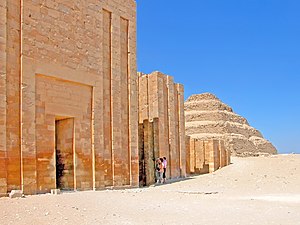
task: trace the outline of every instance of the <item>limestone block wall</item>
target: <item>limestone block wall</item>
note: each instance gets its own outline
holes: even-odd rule
[[[185,128],[185,120],[184,101],[184,86],[180,84],[175,84],[177,93],[178,109],[178,128],[179,156],[179,164],[181,171],[181,176],[186,176],[186,152],[185,135],[186,137]]]
[[[26,194],[43,193],[56,186],[55,139],[57,132],[56,122],[65,119],[74,119],[73,139],[74,149],[73,171],[74,189],[82,190],[103,188],[109,186],[138,186],[139,179],[138,150],[138,82],[136,70],[136,4],[134,0],[108,0],[66,1],[62,0],[42,1],[24,0],[20,1],[0,0],[0,51],[0,166],[0,193],[6,193],[13,189],[22,189]]]
[[[209,172],[211,173],[219,169],[220,167],[220,158],[219,145],[219,141],[217,140],[210,140],[212,141],[208,141],[204,142],[205,149],[208,149],[205,151],[209,151],[209,156],[208,160],[209,168]]]
[[[189,137],[191,136],[186,136],[186,147],[187,151],[186,158],[186,168],[187,174],[200,174],[211,173],[217,170],[230,164],[230,152],[225,148],[225,144],[224,140],[210,139],[212,140],[202,140]]]
[[[195,171],[195,164],[194,159],[195,161],[194,152],[194,146],[195,146],[193,142],[192,141],[190,136],[186,136],[185,143],[186,141],[186,173],[189,174],[193,174]]]
[[[21,189],[21,166],[20,162],[21,160],[20,143],[21,123],[20,119],[21,115],[20,106],[21,102],[20,97],[21,92],[20,87],[21,79],[20,75],[21,65],[21,60],[20,56],[21,48],[20,38],[21,34],[21,23],[20,19],[21,13],[20,9],[21,5],[20,1],[6,1],[6,27],[1,28],[1,30],[5,30],[6,34],[6,44],[5,48],[6,54],[6,102],[7,102],[6,109],[6,150],[7,186],[7,190],[17,189]]]
[[[159,156],[164,157],[165,156],[168,160],[167,176],[173,178],[184,176],[186,175],[185,136],[184,102],[184,89],[182,85],[174,83],[173,77],[158,72],[154,72],[148,75],[140,73],[139,76],[139,123],[142,124],[144,120],[154,121],[152,120],[157,117],[159,121],[158,134],[158,142]]]
[[[6,147],[6,79],[7,75],[6,66],[6,56],[7,58],[6,49],[6,38],[7,32],[6,34],[7,18],[7,5],[6,1],[0,1],[0,196],[6,195],[7,189],[7,172],[6,158],[7,154]]]

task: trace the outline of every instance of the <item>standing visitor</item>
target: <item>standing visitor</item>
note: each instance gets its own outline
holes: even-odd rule
[[[163,158],[160,158],[160,183],[163,183],[163,173],[164,169]]]
[[[163,157],[163,183],[167,182],[166,181],[166,173],[167,165],[167,161],[166,157]]]
[[[161,171],[160,173],[161,169],[161,165],[162,163],[159,157],[158,159],[157,157],[156,162],[156,167],[155,165],[156,173],[156,182],[157,184],[161,182]]]

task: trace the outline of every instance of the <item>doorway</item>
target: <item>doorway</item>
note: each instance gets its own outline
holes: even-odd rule
[[[149,120],[144,120],[143,123],[139,124],[139,179],[139,183],[140,187],[146,186],[150,186],[156,182],[156,167],[155,169],[156,160],[159,156],[159,134],[158,130],[159,124],[158,119],[155,118],[152,122],[147,121]]]
[[[74,179],[74,118],[56,118],[55,123],[55,145],[56,167],[56,188],[63,190],[74,190],[75,186]]]

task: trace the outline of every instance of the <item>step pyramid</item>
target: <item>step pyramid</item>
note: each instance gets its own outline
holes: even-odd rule
[[[190,96],[185,103],[185,112],[186,134],[192,138],[200,140],[219,139],[223,139],[225,142],[225,148],[231,151],[232,155],[241,156],[245,156],[258,155],[264,153],[277,154],[276,148],[267,140],[263,136],[258,130],[249,125],[248,121],[241,116],[233,112],[232,108],[225,104],[213,94],[207,93],[202,94],[198,94]]]

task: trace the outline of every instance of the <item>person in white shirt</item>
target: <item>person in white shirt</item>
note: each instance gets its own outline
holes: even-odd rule
[[[163,159],[159,158],[156,161],[156,181],[157,185],[158,183],[162,183],[163,181]]]

